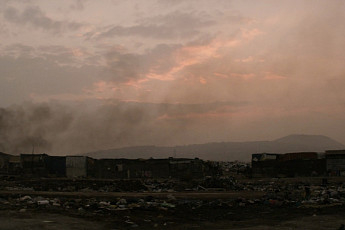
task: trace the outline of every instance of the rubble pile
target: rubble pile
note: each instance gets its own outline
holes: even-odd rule
[[[281,183],[280,181],[274,182],[261,183],[245,182],[241,183],[224,179],[216,180],[212,180],[206,180],[201,183],[196,183],[190,186],[192,189],[187,188],[183,191],[206,192],[213,191],[208,189],[213,187],[226,189],[231,185],[236,190],[243,191],[264,192],[264,195],[259,199],[249,199],[238,197],[237,199],[225,200],[208,201],[197,199],[176,199],[174,195],[179,192],[174,189],[177,187],[176,182],[159,183],[158,181],[147,181],[143,183],[139,181],[126,181],[126,183],[132,183],[128,190],[119,189],[119,180],[105,185],[102,181],[102,186],[94,181],[80,181],[83,186],[77,183],[72,186],[75,181],[71,181],[62,186],[58,183],[53,186],[44,183],[38,188],[35,184],[31,187],[22,187],[18,186],[10,187],[2,187],[1,191],[55,191],[58,198],[46,198],[38,196],[34,197],[16,194],[12,196],[7,196],[0,197],[0,202],[3,206],[2,207],[8,206],[24,208],[55,207],[60,207],[66,209],[74,208],[86,210],[90,209],[114,211],[115,210],[129,210],[137,208],[146,209],[156,208],[161,210],[175,208],[176,206],[188,204],[193,209],[203,206],[217,203],[218,206],[244,206],[256,204],[275,205],[291,205],[299,206],[315,204],[321,205],[328,204],[334,204],[345,205],[345,183],[326,185],[314,185],[299,183]],[[154,192],[158,194],[162,192],[168,193],[168,196],[159,199],[149,196],[142,198],[129,198],[131,199],[119,198],[106,200],[92,199],[74,199],[59,197],[59,191],[100,192],[115,192],[120,191],[133,192]],[[19,183],[23,186],[26,183]]]
[[[0,186],[0,190],[18,190],[41,191],[52,191],[75,192],[79,191],[90,192],[143,192],[147,191],[152,192],[169,192],[192,191],[204,191],[217,189],[227,191],[239,191],[244,189],[243,185],[239,184],[233,177],[219,177],[221,178],[206,177],[205,179],[199,180],[184,181],[176,180],[156,180],[152,179],[142,180],[101,180],[75,179],[71,180],[65,179],[47,179],[3,180]]]
[[[41,180],[39,186],[39,181],[2,181],[0,192],[0,210],[15,210],[20,213],[45,212],[54,212],[88,218],[93,218],[97,217],[115,219],[126,226],[135,227],[149,226],[154,227],[166,225],[173,225],[173,221],[169,221],[169,217],[179,218],[183,220],[190,220],[215,221],[223,219],[249,218],[250,215],[264,215],[268,213],[273,213],[277,210],[289,210],[293,213],[297,210],[317,210],[332,207],[345,207],[345,182],[320,183],[321,179],[316,183],[301,181],[292,181],[280,179],[260,180],[236,180],[230,177],[221,178],[207,178],[198,181],[150,180],[143,181],[135,180],[98,181],[94,180]],[[239,195],[230,198],[221,198],[220,194],[235,193]],[[244,196],[245,193],[263,194],[254,198]],[[120,190],[122,195],[113,195]],[[213,198],[206,197],[213,193]],[[165,218],[158,219],[159,215]],[[39,191],[43,192],[37,196]],[[158,224],[158,220],[163,221]]]
[[[116,192],[133,192],[146,191],[147,188],[142,181],[138,180],[99,180],[77,179],[73,180],[63,179],[34,179],[32,180],[22,180],[6,181],[2,181],[0,186],[0,190],[21,190],[44,191],[59,191],[70,192],[83,191]]]

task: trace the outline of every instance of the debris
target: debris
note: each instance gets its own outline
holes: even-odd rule
[[[38,200],[37,203],[39,205],[48,205],[49,203],[49,201],[47,200]]]

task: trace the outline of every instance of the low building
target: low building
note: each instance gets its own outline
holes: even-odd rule
[[[100,159],[96,161],[96,178],[113,179],[125,179],[130,178],[131,175],[130,170],[127,163],[133,160],[119,159]]]
[[[208,172],[211,172],[211,165],[206,166],[205,162],[197,158],[193,159],[177,158],[169,158],[170,174],[171,178],[188,179],[195,179],[202,178],[208,174]]]
[[[9,158],[9,166],[8,173],[12,175],[17,175],[23,173],[21,161],[21,156],[17,155],[11,155]]]
[[[25,175],[35,175],[42,176],[47,175],[47,170],[45,162],[45,158],[49,157],[48,156],[47,154],[20,154],[21,164],[22,169]]]
[[[283,154],[279,156],[279,161],[283,161],[300,160],[313,160],[318,159],[319,154],[316,152],[292,152],[294,153],[289,153]]]
[[[324,159],[294,159],[292,160],[288,160],[279,162],[279,169],[278,173],[279,176],[288,177],[299,177],[320,176],[325,176],[326,174],[326,160]]]
[[[66,159],[66,175],[68,178],[85,177],[94,177],[95,175],[95,171],[96,167],[95,160],[89,157],[83,156],[67,156]]]
[[[326,162],[326,167],[328,175],[333,176],[345,176],[345,150],[328,150],[325,152]]]
[[[206,172],[211,166],[206,166],[204,161],[197,159],[174,158],[158,159],[154,159],[101,159],[96,162],[97,166],[96,175],[97,178],[109,178],[127,179],[164,178],[191,179],[200,178],[204,177]]]
[[[66,175],[66,157],[62,156],[49,156],[45,158],[45,165],[49,176],[54,177],[65,177]]]
[[[9,170],[9,159],[11,155],[4,153],[0,152],[0,174],[8,174]]]
[[[280,155],[281,154],[269,153],[255,153],[257,154],[252,154],[252,162],[251,160],[252,167],[252,171],[251,173],[253,177],[272,177],[278,175],[279,170],[278,159]]]

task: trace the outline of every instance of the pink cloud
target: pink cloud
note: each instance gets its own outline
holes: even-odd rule
[[[230,76],[240,78],[247,80],[254,78],[256,75],[253,73],[241,74],[235,73],[231,73]]]
[[[227,112],[220,113],[222,112],[209,112],[207,113],[191,113],[187,114],[173,115],[165,114],[157,118],[159,120],[181,120],[198,119],[202,119],[215,118],[228,117],[233,115],[233,113],[229,112],[225,113]]]
[[[240,59],[236,59],[235,62],[242,63],[253,63],[251,62],[257,63],[261,63],[265,62],[265,59],[261,58],[257,58],[252,56],[248,56],[247,58]]]
[[[214,75],[221,78],[226,78],[230,77],[226,74],[220,73],[219,73],[216,72],[212,74]]]
[[[234,47],[239,45],[241,41],[230,39],[231,40],[213,39],[209,44],[203,45],[193,45],[185,46],[176,50],[173,54],[175,62],[174,66],[170,68],[170,70],[165,73],[161,74],[157,74],[155,70],[156,67],[153,67],[146,76],[150,79],[156,79],[164,81],[170,81],[175,79],[179,77],[181,72],[187,67],[203,63],[207,61],[207,60],[220,58],[222,57],[221,50],[225,48]]]
[[[199,81],[201,84],[206,84],[207,82],[205,78],[201,77],[200,76]]]
[[[267,80],[281,80],[286,79],[286,77],[281,75],[276,74],[271,72],[265,72],[264,79]]]
[[[241,29],[241,35],[243,39],[247,40],[251,40],[260,35],[264,33],[260,30],[256,28],[253,29]]]

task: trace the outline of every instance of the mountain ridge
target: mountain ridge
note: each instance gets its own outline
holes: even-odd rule
[[[193,158],[197,157],[205,160],[228,161],[233,161],[237,160],[242,161],[250,161],[251,157],[251,154],[264,152],[271,153],[305,152],[322,152],[326,150],[334,150],[345,149],[345,145],[342,144],[326,136],[320,135],[311,135],[293,134],[271,141],[258,141],[236,142],[214,142],[202,144],[195,144],[175,146],[156,146],[152,145],[144,146],[134,146],[95,151],[83,154],[94,158],[127,158],[131,159],[144,158],[157,158],[178,157]]]

